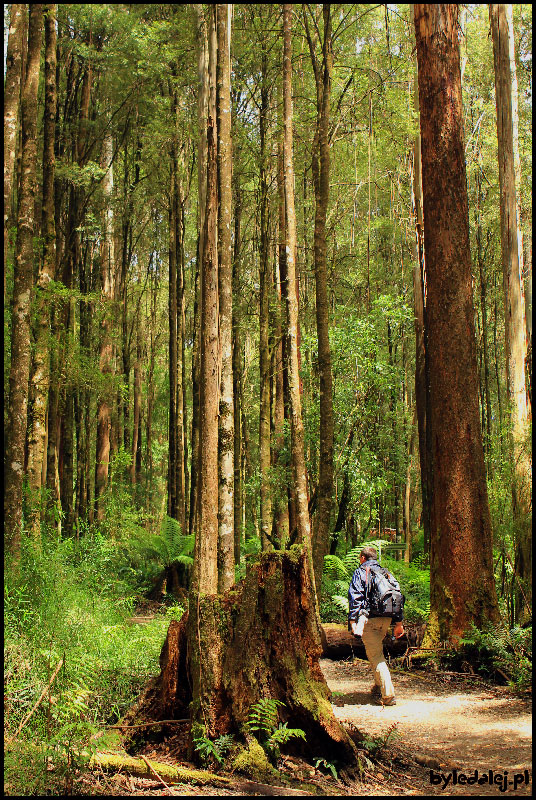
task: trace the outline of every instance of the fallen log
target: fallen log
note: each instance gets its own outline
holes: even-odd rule
[[[352,633],[348,631],[345,625],[334,623],[327,623],[322,626],[321,636],[323,652],[323,657],[335,660],[346,658],[350,656],[366,659],[366,653],[364,645],[360,637],[355,637]],[[408,648],[408,642],[405,636],[397,640],[393,640],[389,631],[383,641],[384,651],[392,657],[402,656]]]
[[[90,759],[89,768],[99,767],[104,770],[116,770],[138,777],[150,778],[157,774],[160,781],[168,784],[189,783],[197,785],[232,788],[246,791],[250,791],[267,796],[311,796],[310,792],[251,781],[238,780],[233,777],[216,774],[208,771],[168,764],[160,762],[150,761],[144,757],[138,758],[116,754],[98,752]]]

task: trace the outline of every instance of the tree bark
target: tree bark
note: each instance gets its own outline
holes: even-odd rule
[[[432,434],[430,417],[429,378],[429,367],[426,348],[427,332],[425,325],[425,280],[424,227],[422,203],[422,174],[420,129],[415,136],[413,151],[413,193],[415,220],[415,231],[413,269],[413,278],[416,348],[415,389],[417,419],[419,438],[419,454],[421,483],[422,519],[424,539],[424,552],[429,556],[430,544],[430,512],[432,497],[432,487],[431,438]],[[417,61],[415,57],[414,110],[419,113]],[[413,17],[413,3],[410,8]]]
[[[24,25],[23,21],[26,10],[26,4],[11,4],[10,15],[9,34],[6,57],[4,96],[4,266],[7,262],[9,241],[9,229],[13,222],[12,197],[13,181],[17,144],[17,136],[19,116],[22,57],[22,45]],[[4,298],[6,294],[6,272],[4,268]]]
[[[217,118],[218,140],[218,183],[219,195],[218,218],[218,278],[221,366],[221,378],[219,412],[219,592],[225,592],[234,582],[234,508],[233,503],[234,481],[234,425],[232,335],[232,261],[231,238],[232,197],[231,107],[230,96],[230,56],[231,6],[227,4],[216,4],[218,50],[217,61]]]
[[[512,10],[511,4],[490,4],[490,17],[493,40],[497,119],[501,230],[505,324],[507,389],[509,405],[514,477],[512,491],[515,526],[516,567],[526,592],[529,608],[525,610],[522,596],[518,591],[516,599],[516,620],[530,613],[532,573],[531,530],[531,485],[532,481],[528,437],[529,412],[525,376],[525,365],[527,353],[524,300],[521,282],[523,271],[523,251],[521,230],[519,184],[520,173],[517,140],[517,81],[515,67]]]
[[[200,398],[198,515],[194,573],[191,590],[204,594],[216,594],[218,589],[217,555],[218,551],[218,507],[214,500],[218,495],[218,422],[220,379],[218,275],[217,216],[217,156],[215,90],[216,36],[213,6],[209,28],[209,96],[207,122],[207,181],[206,208],[204,218],[204,246],[201,279]]]
[[[260,298],[259,320],[260,324],[259,359],[260,371],[259,434],[260,498],[261,550],[268,550],[271,546],[272,516],[272,504],[270,480],[271,452],[270,410],[271,406],[270,363],[270,331],[269,316],[271,273],[269,262],[269,219],[266,142],[268,103],[269,91],[267,81],[267,54],[263,46],[261,57],[261,103],[259,115],[260,143],[260,260],[259,268]]]
[[[300,381],[298,359],[298,305],[296,293],[296,272],[295,263],[296,241],[296,222],[294,198],[294,176],[292,146],[292,83],[291,4],[283,4],[283,79],[284,125],[283,151],[286,221],[287,309],[290,346],[289,359],[289,387],[291,414],[293,476],[296,494],[297,527],[299,540],[303,542],[312,561],[311,535],[307,491],[304,451],[304,431],[301,410]]]
[[[296,545],[289,551],[274,551],[263,555],[259,562],[251,565],[243,582],[222,596],[201,598],[179,622],[172,621],[160,658],[161,673],[145,697],[139,713],[149,719],[177,719],[187,715],[192,699],[203,685],[205,734],[209,739],[229,732],[251,742],[251,735],[246,728],[251,706],[263,697],[282,700],[281,718],[306,732],[306,741],[299,740],[298,748],[304,756],[321,754],[344,764],[355,762],[355,746],[334,716],[329,699],[329,692],[319,666],[322,647],[308,555],[301,546]],[[191,630],[209,655],[206,661],[198,660],[198,645],[193,651],[189,639]]]
[[[169,333],[169,418],[168,441],[169,448],[168,457],[168,516],[179,520],[177,488],[178,468],[178,450],[177,443],[178,431],[177,408],[177,382],[178,378],[177,363],[177,350],[178,346],[177,329],[177,245],[176,240],[177,226],[176,222],[178,210],[176,189],[177,169],[176,140],[171,150],[171,169],[169,199],[169,284],[168,307]]]
[[[13,306],[8,412],[9,427],[6,433],[5,484],[5,534],[6,544],[16,559],[19,554],[21,545],[23,468],[28,405],[28,384],[30,368],[30,302],[33,280],[34,253],[33,249],[34,227],[34,201],[37,189],[36,182],[37,152],[37,98],[40,70],[40,62],[43,21],[43,5],[31,3],[29,12],[28,63],[22,93],[21,112],[22,134],[22,147],[21,182],[17,223],[17,233],[15,250]]]
[[[241,378],[242,370],[242,340],[237,306],[240,294],[241,215],[242,203],[239,179],[235,172],[234,246],[232,273],[233,299],[232,318],[233,401],[234,425],[234,489],[233,493],[234,515],[234,560],[236,565],[240,564],[240,548],[242,536],[242,506],[243,502],[242,475],[242,422],[241,418],[242,408]]]
[[[478,405],[477,371],[463,130],[461,83],[457,26],[457,6],[450,4],[414,4],[418,63],[427,285],[427,316],[434,453],[434,485],[431,517],[431,614],[428,632],[429,639],[458,639],[472,622],[481,627],[487,620],[498,621],[498,611],[493,572],[492,537]]]
[[[100,372],[104,377],[111,375],[113,367],[112,358],[111,323],[111,304],[114,292],[114,269],[115,265],[114,252],[112,199],[113,191],[113,142],[111,133],[106,134],[103,149],[103,165],[106,169],[106,174],[103,180],[103,193],[107,204],[104,211],[103,240],[101,255],[101,293],[104,305],[104,314],[101,326],[101,335],[99,365]],[[110,389],[105,385],[98,400],[97,413],[98,422],[97,429],[95,486],[95,500],[97,520],[101,522],[104,518],[104,505],[102,496],[108,484],[110,453],[110,416],[111,410]]]
[[[56,76],[56,4],[44,5],[45,29],[45,94],[43,156],[43,189],[42,222],[43,253],[40,261],[37,282],[37,308],[35,314],[35,345],[30,380],[33,398],[32,418],[30,422],[28,436],[28,480],[30,495],[28,526],[30,535],[37,539],[40,533],[41,507],[41,493],[45,452],[47,404],[49,381],[49,363],[50,299],[46,297],[46,290],[55,276],[56,248],[54,186],[55,158]]]
[[[192,412],[190,506],[189,529],[190,535],[197,527],[197,517],[199,505],[199,468],[200,374],[200,326],[199,321],[201,301],[201,277],[205,246],[205,224],[207,181],[207,123],[209,86],[208,75],[209,58],[208,51],[208,32],[202,4],[193,4],[196,20],[197,63],[198,71],[198,102],[197,107],[198,141],[198,236],[196,267],[194,286],[194,340],[192,356]]]
[[[329,337],[329,310],[327,280],[327,261],[326,222],[329,197],[330,151],[329,137],[331,80],[333,61],[332,45],[331,4],[323,3],[324,26],[322,48],[322,63],[318,64],[314,46],[307,27],[308,41],[315,75],[317,111],[315,142],[313,146],[312,167],[315,199],[314,260],[316,291],[316,317],[318,348],[318,367],[320,386],[319,474],[317,492],[317,508],[313,541],[313,556],[316,586],[320,588],[324,562],[324,556],[328,553],[330,544],[330,522],[333,488],[333,445],[334,431],[331,356]]]

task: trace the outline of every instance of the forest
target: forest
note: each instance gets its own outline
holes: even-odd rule
[[[532,4],[4,4],[4,790],[6,795],[280,795],[531,794],[532,550]],[[380,685],[366,637],[353,634],[350,584],[361,569],[363,548],[396,578],[404,596],[403,635],[381,632],[379,658],[394,682],[397,702],[374,701],[368,687]]]

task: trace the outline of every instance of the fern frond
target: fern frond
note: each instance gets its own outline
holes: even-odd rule
[[[339,595],[335,595],[331,598],[334,603],[346,613],[350,612],[349,611],[349,603],[347,597],[343,597]]]
[[[349,573],[348,569],[342,559],[335,555],[328,554],[324,558],[324,569],[329,574],[335,575],[337,579],[345,579],[350,580],[351,576]]]
[[[272,733],[277,725],[278,717],[278,706],[284,706],[284,703],[276,699],[270,698],[262,698],[259,702],[255,704],[250,708],[248,726],[251,731],[259,731],[268,735]]]

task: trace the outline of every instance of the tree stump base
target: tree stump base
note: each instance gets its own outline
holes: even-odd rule
[[[190,597],[190,607],[179,622],[172,620],[160,657],[161,673],[138,706],[137,714],[151,720],[178,719],[190,715],[193,730],[201,726],[206,736],[213,738],[223,734],[232,734],[242,741],[251,742],[252,736],[247,726],[251,706],[263,698],[273,698],[285,703],[280,708],[280,719],[305,732],[307,740],[293,739],[286,747],[305,757],[321,757],[348,765],[355,763],[356,751],[354,743],[335,717],[329,699],[329,690],[319,665],[322,650],[319,620],[304,548],[295,544],[290,550],[264,553],[256,563],[248,565],[246,578],[223,595]]]

